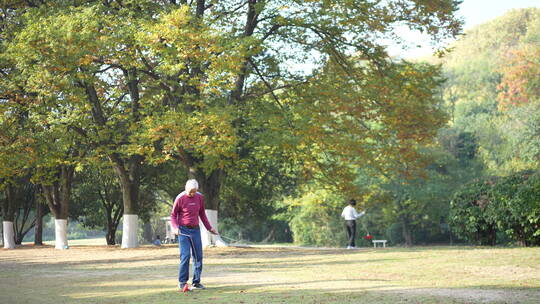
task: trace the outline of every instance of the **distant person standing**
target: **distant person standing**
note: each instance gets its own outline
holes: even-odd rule
[[[181,291],[188,291],[187,284],[189,273],[189,265],[191,254],[193,254],[194,264],[193,262],[194,270],[192,285],[192,289],[206,289],[200,282],[203,264],[201,235],[199,225],[199,216],[207,230],[213,234],[217,234],[217,231],[212,227],[207,218],[205,211],[204,196],[198,192],[198,184],[195,179],[191,179],[186,182],[185,191],[179,194],[175,200],[171,215],[171,224],[174,232],[178,237],[180,252],[179,279],[178,286]]]
[[[343,209],[341,216],[345,219],[345,226],[348,240],[348,244],[347,249],[355,249],[356,225],[356,219],[361,217],[361,216],[365,215],[365,211],[358,213],[355,208],[356,202],[353,198],[348,202],[348,206]]]

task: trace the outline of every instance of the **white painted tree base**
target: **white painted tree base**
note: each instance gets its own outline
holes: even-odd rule
[[[4,248],[7,249],[14,249],[15,247],[14,231],[14,227],[13,222],[9,221],[3,221],[3,238]]]
[[[139,244],[138,243],[138,215],[130,214],[123,214],[122,237],[122,241],[121,248],[137,248]]]
[[[201,221],[200,223],[201,236],[202,246],[204,247],[213,246],[222,247],[226,247],[229,245],[218,235],[214,235],[207,231]],[[212,227],[218,232],[218,211],[216,210],[206,209],[206,214],[209,221]]]
[[[68,249],[67,234],[67,220],[65,219],[55,219],[55,248],[58,249]]]

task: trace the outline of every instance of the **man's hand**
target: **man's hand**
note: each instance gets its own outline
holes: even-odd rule
[[[213,228],[209,230],[209,232],[215,235],[219,234],[218,233],[215,229],[216,228]]]
[[[179,228],[173,228],[173,232],[172,230],[173,234],[178,235],[179,235]]]

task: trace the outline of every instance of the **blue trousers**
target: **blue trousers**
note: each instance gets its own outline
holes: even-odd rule
[[[192,283],[199,283],[201,278],[202,268],[202,246],[200,230],[199,228],[188,228],[184,226],[180,226],[180,233],[178,236],[178,240],[180,252],[179,279],[180,284],[188,282],[190,258],[193,254],[193,278]]]

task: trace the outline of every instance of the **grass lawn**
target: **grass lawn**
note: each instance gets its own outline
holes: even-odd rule
[[[213,248],[206,249],[202,282],[209,288],[184,294],[178,292],[176,287],[179,253],[176,245],[166,245],[161,247],[145,246],[135,249],[122,249],[118,247],[74,245],[67,250],[55,250],[52,246],[38,247],[25,245],[13,250],[0,249],[0,303],[214,303],[484,303],[540,303],[540,248],[431,247],[360,249],[355,250],[335,249],[317,249],[285,247]]]

